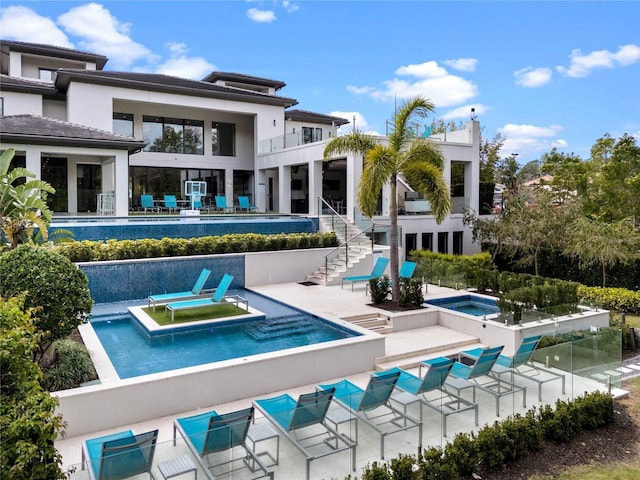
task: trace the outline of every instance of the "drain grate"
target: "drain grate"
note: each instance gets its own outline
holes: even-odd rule
[[[305,286],[313,286],[318,285],[317,283],[309,281],[305,281],[301,282],[298,282],[298,284]]]

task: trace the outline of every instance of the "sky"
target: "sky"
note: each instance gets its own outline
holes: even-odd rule
[[[200,80],[213,71],[234,72],[286,82],[278,94],[299,101],[294,108],[347,118],[358,130],[385,135],[395,109],[406,99],[420,94],[435,104],[434,114],[421,122],[420,130],[437,118],[457,123],[469,121],[472,107],[481,126],[483,138],[491,140],[499,133],[505,140],[501,157],[517,154],[520,163],[536,160],[553,148],[588,159],[591,147],[606,133],[617,139],[625,132],[640,139],[640,1],[511,1],[451,0],[447,1],[181,0],[138,0],[89,2],[41,0],[23,1],[1,0],[0,5],[0,37],[4,39],[56,45],[105,55],[109,59],[104,70],[160,73]]]

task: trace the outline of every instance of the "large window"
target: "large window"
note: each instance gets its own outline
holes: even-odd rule
[[[322,140],[322,129],[320,128],[306,127],[302,127],[303,143],[304,144],[310,143]]]
[[[143,116],[143,136],[144,140],[147,144],[144,150],[154,152],[160,152],[194,154],[203,154],[203,141],[204,123],[201,121],[149,116]]]
[[[212,155],[217,156],[235,156],[235,124],[218,122],[213,122],[211,131],[212,137]]]
[[[451,252],[455,255],[462,255],[463,253],[463,232],[461,231],[456,231],[454,232],[453,233],[453,252]]]
[[[448,252],[448,232],[438,232],[438,252],[442,254],[447,254]]]
[[[422,233],[422,249],[424,250],[433,251],[433,233],[429,232],[430,233]]]
[[[113,112],[113,133],[125,136],[134,137],[134,131],[133,114],[121,113]]]

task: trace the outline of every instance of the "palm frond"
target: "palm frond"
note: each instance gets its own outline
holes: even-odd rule
[[[360,182],[358,186],[358,205],[364,214],[371,217],[375,211],[379,194],[385,184],[396,171],[396,154],[389,147],[381,145],[377,145],[368,151],[364,159],[364,166]]]
[[[438,167],[426,162],[413,162],[407,165],[403,172],[407,180],[411,186],[422,194],[431,204],[432,213],[435,217],[438,225],[444,220],[451,209],[451,203],[450,190],[449,186],[442,176],[442,172]]]
[[[424,118],[430,113],[434,111],[435,107],[432,102],[421,96],[417,96],[404,102],[401,106],[395,113],[393,119],[394,126],[392,131],[389,136],[389,142],[398,151],[404,150],[409,142],[413,139],[412,134],[411,123],[417,118]]]
[[[422,139],[414,139],[405,156],[406,162],[407,164],[415,162],[426,162],[436,167],[442,171],[445,163],[445,157],[436,143],[429,139],[420,138]]]
[[[324,158],[331,158],[338,155],[349,153],[356,153],[364,155],[378,144],[376,138],[371,135],[366,134],[360,131],[356,130],[354,132],[334,138],[328,142],[323,153]]]

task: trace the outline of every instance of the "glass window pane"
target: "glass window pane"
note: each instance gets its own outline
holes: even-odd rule
[[[163,140],[164,144],[163,152],[176,153],[183,153],[183,120],[171,118],[166,118],[164,124],[164,136]]]
[[[212,155],[227,156],[235,156],[235,124],[216,122],[212,123]]]
[[[204,125],[202,121],[185,120],[184,133],[184,153],[191,154],[198,154],[202,155],[204,153],[203,148],[203,135]]]
[[[303,133],[303,144],[311,143],[313,140],[313,128],[309,127],[302,127]]]
[[[145,151],[158,152],[163,152],[163,121],[162,117],[143,116],[143,139],[147,144],[144,149]]]
[[[124,113],[113,113],[113,133],[125,136],[134,137],[134,132],[133,115]]]

